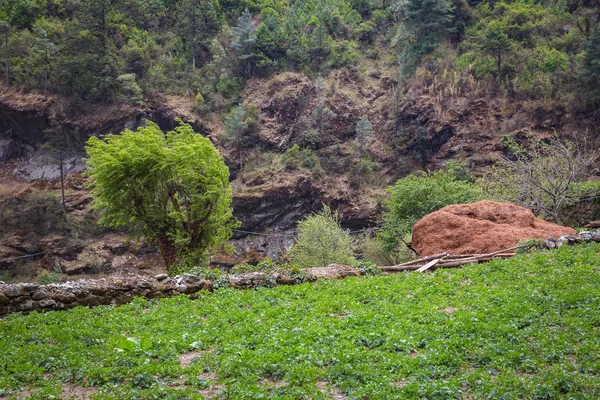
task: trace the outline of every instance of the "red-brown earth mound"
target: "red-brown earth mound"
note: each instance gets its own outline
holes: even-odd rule
[[[521,240],[534,238],[539,239],[546,239],[551,235],[556,238],[563,235],[576,235],[575,229],[547,222],[535,217],[531,210],[512,204],[487,201],[480,201],[472,204],[460,204],[447,206],[426,216],[414,225],[412,239],[412,246],[420,256],[432,255],[444,252],[454,255],[473,254],[484,254],[509,248],[514,246]]]

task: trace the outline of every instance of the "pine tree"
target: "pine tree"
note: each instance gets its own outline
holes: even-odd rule
[[[452,25],[452,4],[447,0],[399,0],[393,8],[397,17],[403,23],[405,31],[411,33],[405,39],[405,46],[403,51],[399,58],[404,76],[411,74],[422,57],[430,53],[437,48],[444,34],[455,32],[455,28]]]
[[[198,57],[198,51],[207,49],[210,43],[210,39],[217,33],[221,23],[221,21],[213,2],[205,0],[185,0],[178,4],[177,14],[179,22],[179,31],[189,49],[193,72],[196,67],[196,61]],[[200,51],[201,55],[204,52]]]
[[[594,110],[596,116],[600,107],[600,28],[596,28],[588,41],[584,44],[585,53],[579,74],[578,75],[578,79],[588,106]]]
[[[9,82],[9,61],[8,40],[10,32],[10,24],[6,21],[4,21],[0,20],[0,30],[4,32],[4,44],[5,66],[5,77],[6,83],[8,86]]]
[[[481,40],[481,47],[483,51],[495,58],[497,69],[497,76],[500,80],[502,71],[502,62],[505,55],[511,51],[512,47],[512,43],[502,25],[497,21],[491,21],[488,25],[483,33]]]
[[[256,28],[250,12],[246,8],[239,18],[237,26],[232,28],[234,38],[230,46],[235,49],[237,53],[237,56],[241,63],[242,74],[249,75],[254,55],[253,51],[257,39]]]
[[[50,71],[50,58],[56,50],[56,46],[54,44],[49,38],[45,30],[39,25],[37,25],[38,34],[38,38],[36,40],[35,50],[43,54],[44,62],[45,66],[44,83],[44,97],[47,93],[47,88]]]

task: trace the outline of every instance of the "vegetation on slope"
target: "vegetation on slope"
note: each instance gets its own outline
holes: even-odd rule
[[[328,398],[342,394],[348,398],[391,398],[424,399],[477,398],[594,399],[600,397],[600,291],[600,244],[558,249],[552,252],[522,255],[512,259],[425,274],[412,274],[331,281],[252,291],[221,290],[192,301],[185,296],[155,301],[138,300],[122,307],[77,308],[72,311],[10,316],[0,323],[0,370],[0,395],[11,396],[26,389],[33,399],[65,396],[83,387],[96,398],[188,399],[216,394],[221,398]]]
[[[493,84],[513,97],[551,102],[555,106],[583,110],[587,106],[597,110],[600,88],[596,79],[600,38],[596,26],[600,13],[597,2],[576,0],[507,0],[503,1],[457,0],[350,1],[334,0],[284,2],[244,0],[130,0],[125,2],[108,0],[19,0],[0,2],[0,31],[4,37],[0,48],[6,80],[21,87],[56,92],[90,101],[139,103],[157,92],[188,94],[196,97],[199,111],[222,110],[238,100],[246,79],[288,70],[300,71],[309,75],[326,74],[330,69],[359,63],[365,59],[387,58],[398,65],[400,77],[410,80],[416,74],[420,83],[443,83],[439,94]]]

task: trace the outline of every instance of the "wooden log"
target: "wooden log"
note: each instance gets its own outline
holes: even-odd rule
[[[429,256],[415,260],[410,261],[405,263],[399,264],[392,266],[386,266],[380,267],[382,270],[386,268],[395,268],[414,265],[417,264],[421,264],[425,263],[434,259],[442,258],[448,256],[448,253],[442,253],[430,256]]]
[[[434,266],[440,262],[440,259],[434,259],[423,266],[416,270],[418,272],[424,272],[430,268]]]
[[[413,271],[417,270],[422,267],[420,266],[422,265],[409,265],[405,266],[388,266],[378,267],[384,272],[396,272]]]
[[[498,251],[486,254],[476,255],[478,256],[468,257],[463,259],[459,259],[459,261],[468,261],[475,262],[480,259],[483,258],[490,258],[494,256],[502,257],[502,254],[507,253],[520,248],[528,247],[531,245],[521,245],[515,247]],[[513,253],[509,253],[513,255],[515,254]]]
[[[465,258],[449,258],[452,256],[445,255],[439,258],[439,261],[427,269],[448,268],[452,268],[457,267],[471,263],[477,263],[491,261],[494,257],[503,258],[509,258],[515,256],[515,253],[511,251],[521,248],[527,247],[530,245],[521,245],[515,247],[490,253],[472,256],[461,256]],[[411,265],[404,264],[400,264],[396,266],[385,266],[379,268],[384,272],[394,272],[415,271],[424,267],[413,263],[418,262],[423,262],[424,259],[410,261]],[[435,256],[430,256],[429,259]]]

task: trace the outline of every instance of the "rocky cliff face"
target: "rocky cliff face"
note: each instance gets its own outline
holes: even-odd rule
[[[338,211],[344,227],[361,228],[374,224],[379,216],[386,187],[415,169],[440,169],[449,158],[464,159],[478,176],[504,152],[500,136],[530,130],[540,135],[549,135],[555,130],[576,133],[587,130],[592,139],[600,137],[595,129],[556,110],[528,110],[525,104],[514,104],[506,98],[466,92],[449,93],[416,84],[400,94],[393,72],[381,66],[370,65],[364,71],[352,68],[333,71],[319,88],[314,81],[301,74],[285,73],[267,79],[256,79],[248,82],[241,103],[258,111],[260,128],[257,141],[244,150],[244,160],[221,139],[224,128],[220,118],[199,116],[193,112],[193,99],[174,96],[159,96],[144,106],[75,104],[59,97],[20,93],[0,87],[0,187],[1,201],[25,220],[42,209],[39,197],[57,190],[56,181],[60,175],[53,138],[60,138],[60,153],[66,173],[82,172],[85,141],[91,136],[120,132],[124,129],[135,129],[149,119],[166,130],[175,127],[177,117],[193,125],[195,130],[210,137],[224,155],[232,173],[234,193],[234,213],[242,223],[242,230],[257,232],[292,232],[297,220],[327,204]],[[54,220],[34,219],[39,226],[49,225],[40,235],[27,236],[13,223],[0,222],[5,227],[0,245],[0,259],[28,254],[46,248],[51,244],[62,245],[73,232],[87,240],[94,238],[101,241],[108,233],[100,229],[90,230],[95,218],[87,209],[86,192],[82,181],[74,175],[68,192],[72,204],[69,221],[81,229],[73,230]],[[293,242],[290,237],[249,236],[239,232],[234,239],[238,249],[232,262],[243,261],[249,251],[273,258]],[[79,260],[89,253],[96,264],[116,263],[97,249],[78,246],[67,254],[58,254],[60,269],[85,268]],[[355,132],[356,121],[363,116],[368,117],[373,127],[372,140],[364,151],[364,158],[370,160],[368,170],[359,170],[358,145]],[[281,159],[294,144],[311,149],[318,164],[310,168],[282,166]],[[335,115],[321,127],[314,123],[314,111],[322,101]],[[128,252],[132,266],[147,254],[134,249]]]

